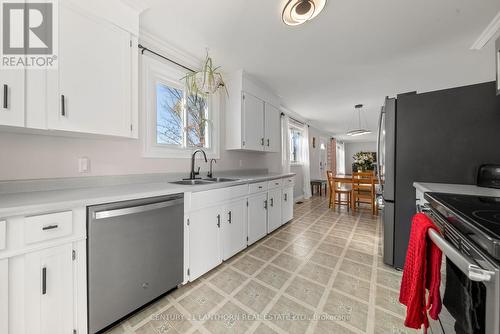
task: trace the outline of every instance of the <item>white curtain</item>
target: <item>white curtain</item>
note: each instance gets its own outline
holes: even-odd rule
[[[309,135],[308,126],[304,125],[302,140],[301,150],[300,155],[301,153],[301,163],[303,171],[303,186],[304,198],[307,199],[311,197],[310,174],[310,168],[309,145]]]
[[[289,124],[289,118],[285,113],[285,115],[281,117],[281,123],[282,145],[282,152],[281,165],[282,173],[287,174],[285,173],[290,173],[290,147]]]
[[[345,150],[344,143],[342,142],[337,141],[336,146],[337,144],[337,153],[336,151],[337,157],[336,156],[337,161],[337,174],[345,174]]]

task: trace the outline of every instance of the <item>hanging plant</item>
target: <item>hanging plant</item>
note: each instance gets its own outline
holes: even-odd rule
[[[183,79],[185,82],[188,94],[193,95],[199,95],[206,96],[215,94],[222,87],[227,91],[226,85],[225,85],[222,74],[219,72],[220,66],[214,67],[212,58],[209,55],[207,50],[206,58],[202,70],[186,74],[186,75]]]

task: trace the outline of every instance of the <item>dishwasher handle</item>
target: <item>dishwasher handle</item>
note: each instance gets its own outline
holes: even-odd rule
[[[183,204],[184,200],[183,198],[178,198],[180,199],[169,200],[161,202],[125,208],[110,210],[98,211],[94,213],[94,219],[96,220],[115,217],[128,215],[150,211],[182,204]]]

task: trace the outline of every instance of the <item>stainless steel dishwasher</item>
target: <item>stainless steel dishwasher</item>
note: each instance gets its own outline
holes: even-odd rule
[[[184,201],[183,194],[173,195],[99,205],[88,207],[87,217],[88,291],[89,333],[95,333],[105,328],[182,283],[183,279],[183,231]]]

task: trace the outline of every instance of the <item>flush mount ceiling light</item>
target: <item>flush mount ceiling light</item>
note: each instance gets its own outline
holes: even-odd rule
[[[286,4],[283,10],[282,17],[284,23],[291,26],[294,26],[302,24],[316,17],[324,8],[327,0],[289,0]]]
[[[362,126],[362,120],[363,104],[359,104],[355,106],[353,121],[353,126],[350,131],[349,129],[346,135],[349,136],[359,136],[372,133],[371,132],[371,131]],[[357,127],[356,124],[356,117],[357,119]],[[365,124],[366,126],[366,122],[365,120]]]

